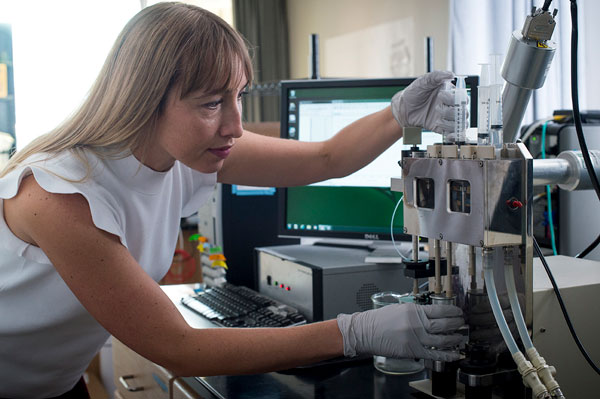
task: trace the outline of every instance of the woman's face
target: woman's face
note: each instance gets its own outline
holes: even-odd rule
[[[144,152],[144,163],[149,167],[158,171],[168,170],[173,164],[177,160],[189,167],[204,173],[211,173],[219,171],[235,143],[235,139],[241,137],[243,131],[241,121],[241,100],[247,85],[247,79],[243,77],[237,87],[232,90],[216,93],[210,93],[195,91],[180,100],[180,87],[174,87],[168,95],[164,109],[157,121],[151,146]]]

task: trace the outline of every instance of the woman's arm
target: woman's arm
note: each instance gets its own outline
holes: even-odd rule
[[[264,186],[290,186],[303,185],[335,177],[345,176],[367,165],[402,136],[402,129],[394,118],[390,106],[383,110],[362,118],[347,126],[329,140],[322,142],[303,142],[266,137],[246,131],[236,143],[218,175],[218,180],[225,183]]]
[[[4,202],[6,223],[18,237],[40,247],[51,261],[60,275],[85,308],[115,337],[146,358],[181,375],[243,374],[282,369],[343,355],[342,337],[335,320],[298,327],[273,329],[194,329],[189,326],[169,299],[133,258],[117,237],[95,227],[92,221],[88,202],[79,194],[54,194],[44,191],[31,176],[22,182],[18,195]]]
[[[434,71],[418,78],[404,90],[393,96],[390,107],[360,119],[349,125],[329,140],[317,143],[305,143],[294,140],[284,140],[265,137],[246,132],[236,143],[218,175],[218,181],[226,183],[265,186],[288,186],[303,185],[331,178],[345,176],[361,168],[369,163],[402,136],[403,131],[401,126],[416,126],[437,132],[452,131],[454,118],[453,97],[450,92],[442,90],[444,86],[453,76],[452,72]]]

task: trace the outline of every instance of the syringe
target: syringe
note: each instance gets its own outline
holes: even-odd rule
[[[490,104],[490,145],[493,145],[498,148],[502,147],[503,143],[503,130],[502,107],[502,97],[503,79],[500,73],[502,62],[502,55],[496,54],[492,54],[491,57],[492,62],[491,65],[492,71],[491,75],[490,96],[491,101]]]
[[[465,81],[466,76],[457,76],[456,88],[452,88],[450,83],[447,84],[451,87],[448,88],[452,93],[454,97],[454,107],[455,119],[453,132],[443,132],[443,139],[444,143],[453,143],[462,144],[466,142],[466,130],[470,125],[468,117],[468,103],[469,101]]]
[[[478,87],[478,145],[489,145],[490,143],[491,110],[490,85],[490,64],[480,64],[481,66],[480,84]]]

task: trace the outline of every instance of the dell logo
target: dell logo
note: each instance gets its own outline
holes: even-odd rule
[[[379,238],[378,234],[373,234],[365,233],[364,236],[365,239],[375,240],[379,240]]]

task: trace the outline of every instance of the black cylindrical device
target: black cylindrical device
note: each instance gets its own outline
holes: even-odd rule
[[[434,69],[434,41],[432,37],[429,36],[425,38],[425,60],[426,72],[432,72]]]
[[[309,65],[310,73],[309,75],[310,79],[319,79],[320,77],[319,66],[320,68],[319,61],[319,38],[318,34],[310,34],[309,49],[310,49],[309,56]]]

